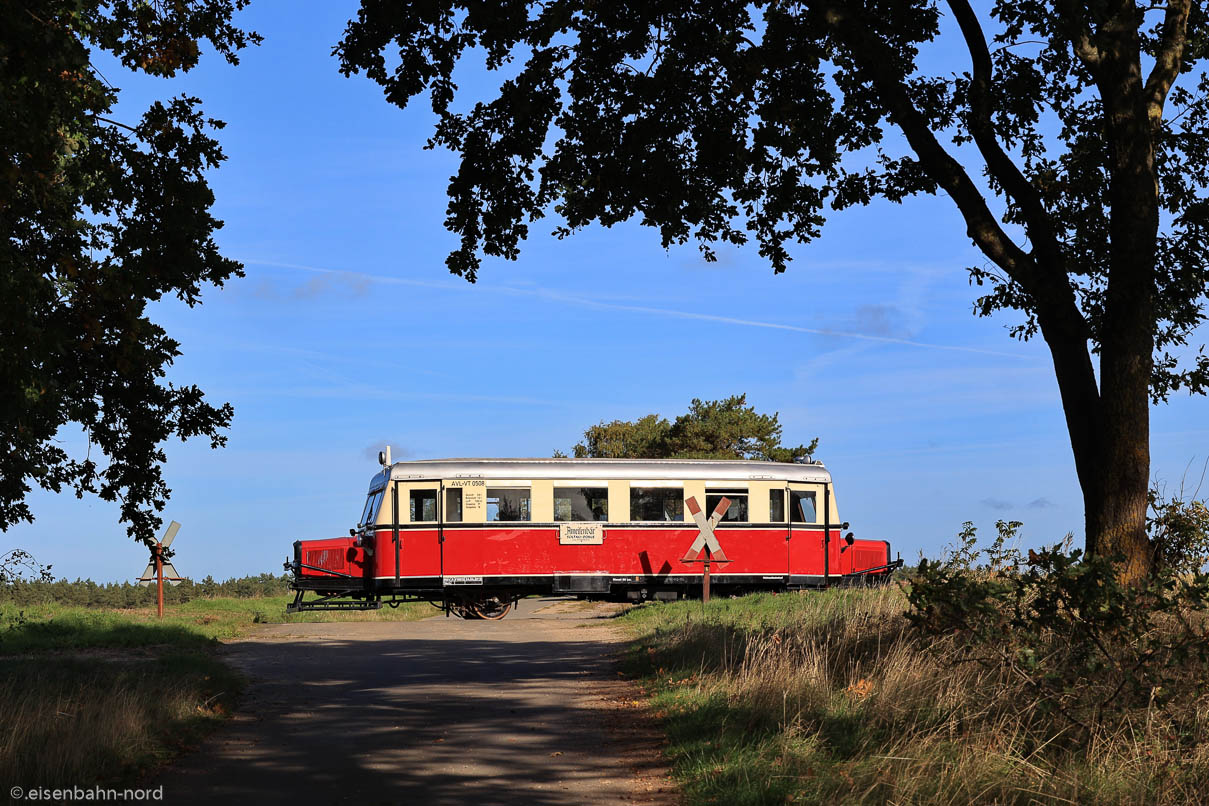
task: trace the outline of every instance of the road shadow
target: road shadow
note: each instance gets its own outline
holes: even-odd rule
[[[558,625],[531,618],[523,629],[530,637],[548,630],[560,633],[554,640],[520,640],[518,629],[435,619],[397,627],[405,634],[396,639],[297,638],[232,644],[224,651],[230,661],[253,680],[242,712],[199,751],[161,776],[167,803],[209,803],[222,799],[317,803],[529,805],[632,802],[633,775],[659,775],[656,762],[629,757],[605,721],[626,718],[623,709],[602,707],[599,698],[613,674],[612,655],[616,645],[589,638],[581,629],[568,641],[569,619]],[[360,625],[323,625],[355,632]]]

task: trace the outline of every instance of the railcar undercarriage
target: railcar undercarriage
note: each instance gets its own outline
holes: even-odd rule
[[[392,607],[411,602],[427,602],[447,613],[466,619],[499,620],[506,616],[521,598],[532,595],[566,595],[586,599],[625,602],[665,601],[701,598],[702,582],[697,576],[616,579],[608,577],[557,577],[517,579],[517,584],[506,587],[471,588],[463,584],[442,586],[437,585],[409,588],[396,587],[388,582],[375,588],[349,578],[329,579],[297,576],[292,584],[296,597],[287,607],[287,612],[379,610],[384,604]],[[717,596],[734,596],[763,591],[802,591],[834,586],[864,586],[885,584],[893,571],[902,566],[903,560],[899,559],[886,564],[854,573],[833,576],[826,580],[822,576],[788,575],[778,579],[737,579],[715,578],[713,590]]]
[[[395,607],[405,603],[424,602],[464,619],[498,620],[506,616],[520,599],[536,591],[479,590],[475,591],[440,589],[416,589],[408,590],[390,589],[368,590],[364,585],[335,588],[331,580],[298,578],[291,585],[295,593],[293,601],[287,605],[286,612],[339,611],[364,611],[379,610],[384,605]]]

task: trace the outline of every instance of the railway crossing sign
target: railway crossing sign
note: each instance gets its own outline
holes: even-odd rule
[[[158,613],[161,620],[163,616],[163,585],[165,581],[177,586],[183,580],[171,562],[164,559],[164,550],[169,548],[181,526],[177,521],[171,521],[164,534],[151,550],[151,559],[146,568],[136,582],[138,586],[145,587],[156,583],[158,591]]]
[[[703,550],[707,551],[707,556],[719,562],[729,562],[714,532],[715,529],[732,502],[723,496],[711,516],[707,519],[693,496],[685,502],[692,516],[700,531],[696,539],[682,560],[686,562],[697,561],[699,555]]]
[[[694,497],[689,497],[685,502],[699,530],[698,536],[682,560],[683,563],[704,562],[703,589],[703,603],[708,602],[710,594],[711,562],[726,563],[730,562],[717,539],[714,530],[730,506],[730,499],[722,497],[711,516],[707,519]]]

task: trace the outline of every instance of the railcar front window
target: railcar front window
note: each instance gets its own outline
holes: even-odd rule
[[[437,490],[411,490],[410,495],[410,522],[432,522],[437,520]]]
[[[741,489],[724,490],[720,489],[707,490],[706,497],[706,516],[710,517],[724,496],[729,500],[730,504],[721,522],[745,522],[749,521],[748,510],[748,491]]]
[[[818,519],[816,513],[815,492],[791,491],[791,522],[808,523],[816,523]]]
[[[636,521],[683,521],[683,489],[678,487],[674,488],[648,488],[636,487],[631,489],[631,520]]]
[[[531,521],[530,491],[526,489],[487,488],[487,521]]]
[[[569,521],[608,521],[608,488],[586,487],[555,487],[554,492],[554,517],[556,522]]]
[[[380,490],[375,492],[371,492],[368,497],[361,518],[358,525],[369,525],[375,522],[379,507],[384,494],[384,490]]]

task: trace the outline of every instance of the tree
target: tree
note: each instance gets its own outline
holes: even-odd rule
[[[578,458],[653,458],[668,457],[667,438],[671,425],[668,420],[656,414],[650,414],[633,421],[616,420],[609,422],[602,421],[584,431],[584,441],[573,446],[573,455]]]
[[[777,413],[770,415],[757,413],[753,406],[747,406],[745,394],[716,401],[693,400],[687,413],[670,422],[656,414],[649,414],[635,421],[602,422],[585,430],[584,441],[574,445],[573,456],[583,458],[659,458],[748,459],[785,462],[812,455],[818,444],[817,438],[807,445],[790,448],[781,445],[782,428]]]
[[[439,120],[429,144],[459,152],[461,165],[449,184],[448,228],[462,237],[447,266],[473,282],[483,254],[515,259],[530,223],[552,212],[563,220],[554,230],[561,238],[595,221],[607,226],[633,217],[660,231],[664,245],[695,240],[709,260],[715,243],[756,243],[778,273],[790,260],[787,243],[816,238],[830,209],[944,191],[956,205],[986,262],[967,271],[984,292],[974,307],[982,315],[1009,308],[1023,315],[1011,334],[1024,340],[1040,334],[1050,349],[1083,495],[1087,546],[1092,553],[1124,556],[1123,576],[1140,578],[1154,563],[1145,530],[1149,464],[1149,406],[1181,388],[1203,394],[1209,382],[1209,359],[1203,351],[1181,364],[1177,355],[1205,316],[1209,79],[1195,67],[1206,56],[1206,14],[1190,0],[1138,3],[1128,0],[997,0],[990,12],[991,36],[967,0],[946,0],[964,60],[944,76],[925,75],[916,63],[921,46],[942,35],[942,7],[935,0],[702,0],[698,2],[466,2],[451,0],[407,5],[365,0],[335,51],[345,75],[363,71],[398,106],[427,91]],[[510,71],[495,98],[455,107],[454,67],[465,58]],[[890,126],[901,132],[902,141],[886,138]]]
[[[248,0],[194,0],[186,4],[135,0],[16,0],[0,5],[0,219],[0,418],[0,530],[34,518],[25,498],[34,484],[57,493],[66,488],[118,502],[130,535],[150,545],[161,522],[158,514],[170,493],[161,472],[167,438],[203,436],[218,448],[233,414],[231,405],[211,406],[197,387],[161,382],[179,351],[177,342],[147,316],[146,305],[171,294],[190,306],[199,303],[204,283],[217,285],[242,272],[239,264],[220,255],[212,235],[223,225],[209,211],[214,199],[204,174],[224,159],[209,131],[223,125],[202,115],[198,98],[182,96],[152,103],[139,119],[122,123],[111,116],[119,92],[90,60],[94,51],[109,52],[129,69],[167,78],[196,65],[202,40],[232,64],[239,49],[260,39],[233,26],[232,14]],[[84,431],[89,449],[81,455],[69,455],[56,438],[73,423]]]

